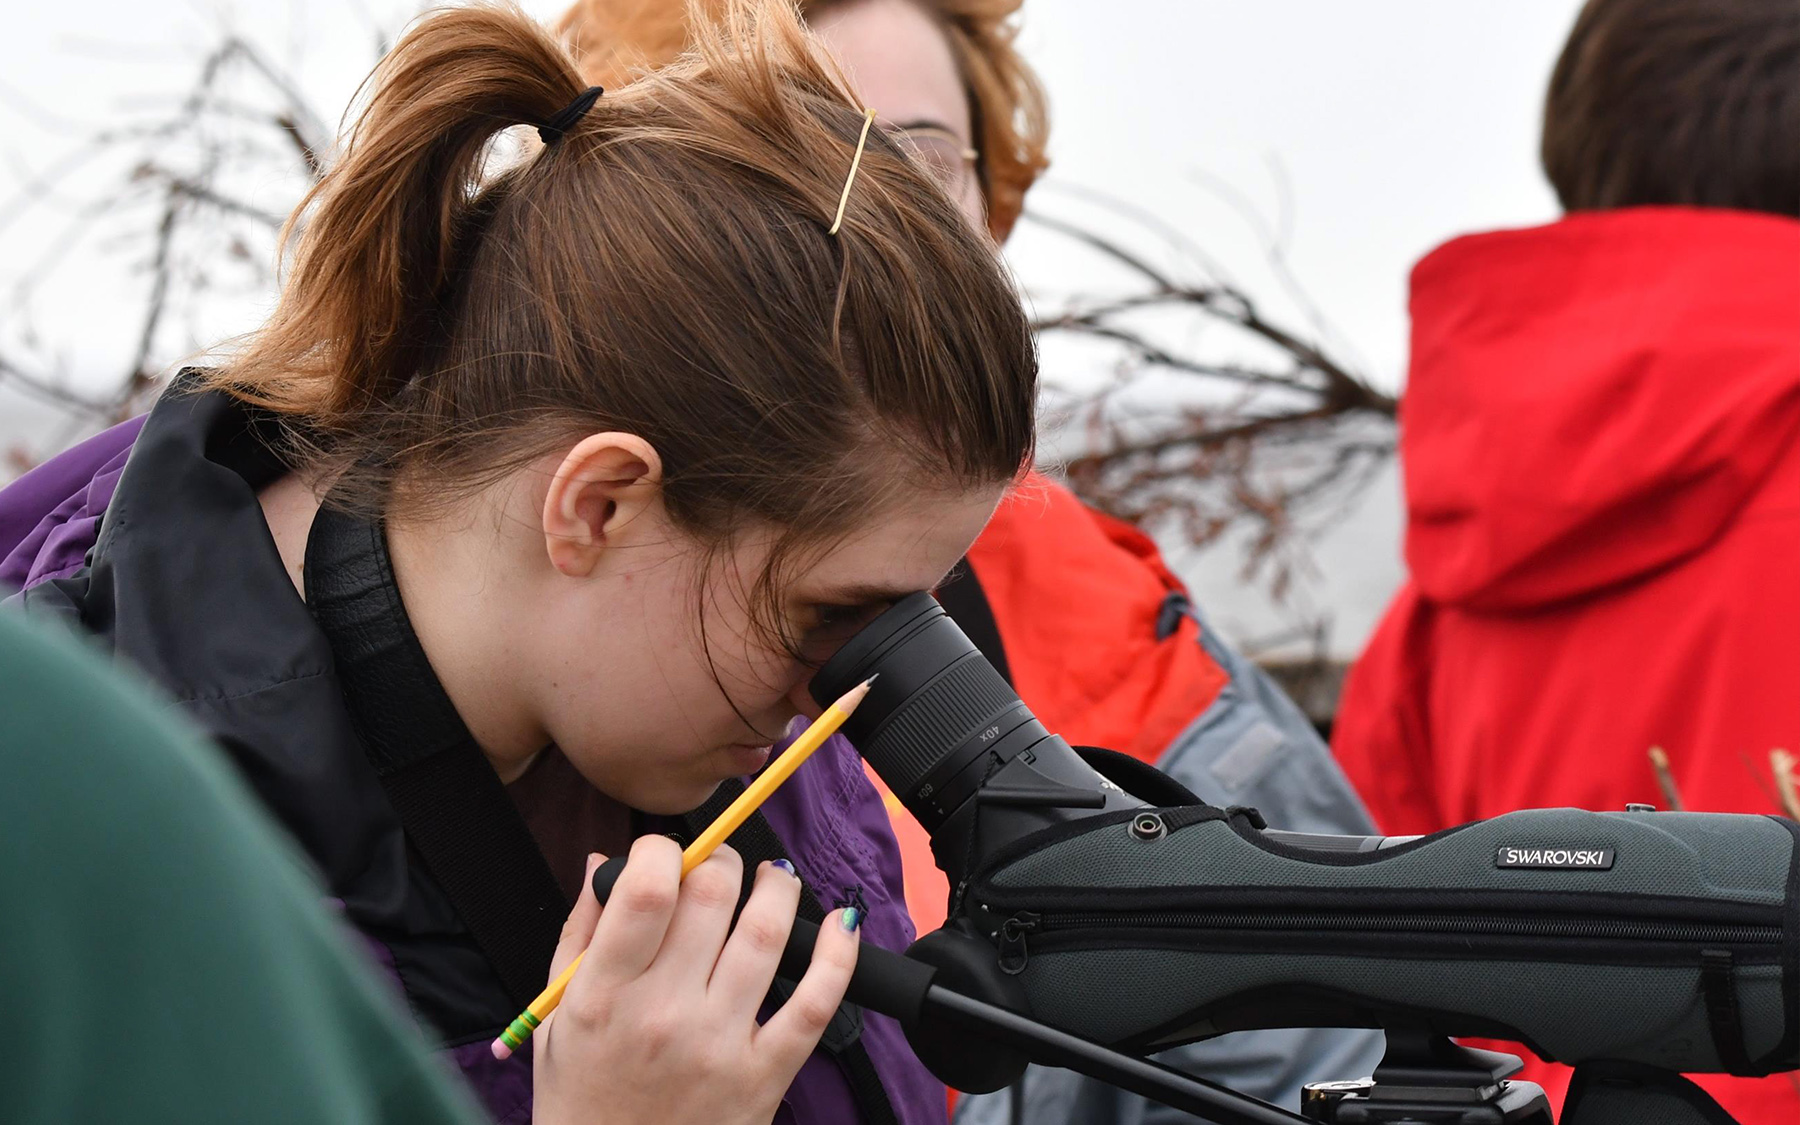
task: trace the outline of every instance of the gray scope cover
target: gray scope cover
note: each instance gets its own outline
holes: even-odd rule
[[[1708,998],[1702,955],[1728,984],[1752,1072],[1796,1067],[1797,911],[1796,828],[1776,817],[1669,812],[1598,813],[1558,808],[1507,814],[1385,851],[1346,856],[1288,850],[1218,816],[1184,824],[1181,810],[1150,810],[1172,826],[1164,834],[1134,832],[1128,816],[1097,817],[1047,830],[1005,849],[974,879],[970,896],[999,920],[1028,911],[1032,925],[1009,955],[1038,1018],[1105,1042],[1147,1049],[1217,1034],[1209,1010],[1309,990],[1358,998],[1375,1011],[1421,1010],[1515,1029],[1539,1052],[1558,1061],[1627,1060],[1690,1072],[1740,1069],[1713,1038],[1719,995]],[[1270,1000],[1266,1026],[1282,1026],[1279,998]],[[1462,931],[1489,924],[1496,933]]]

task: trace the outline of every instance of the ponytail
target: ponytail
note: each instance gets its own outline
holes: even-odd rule
[[[697,36],[694,52],[625,86],[579,117],[594,96],[550,37],[515,10],[478,7],[433,14],[416,25],[383,63],[338,163],[314,191],[293,231],[297,252],[274,316],[210,385],[282,415],[278,453],[305,478],[331,478],[332,504],[393,518],[423,519],[552,456],[585,433],[637,433],[658,451],[664,473],[659,495],[675,528],[715,547],[744,527],[779,528],[788,544],[814,544],[853,525],[901,487],[1007,483],[1032,451],[1036,361],[1024,312],[992,248],[902,146],[879,130],[863,135],[866,118],[787,0],[725,0],[722,20]],[[542,128],[549,147],[492,176],[482,167],[494,135],[515,124]],[[864,148],[839,233],[828,235],[860,143]]]
[[[429,368],[446,337],[455,280],[469,247],[504,191],[504,184],[481,193],[483,164],[496,133],[516,124],[535,124],[547,142],[574,127],[592,98],[567,54],[539,25],[513,7],[482,6],[434,12],[409,30],[365,84],[373,91],[332,169],[315,185],[283,230],[283,247],[296,244],[292,271],[273,317],[240,359],[216,379],[244,399],[286,414],[306,415],[315,426],[329,432],[334,422],[394,400],[416,374]]]

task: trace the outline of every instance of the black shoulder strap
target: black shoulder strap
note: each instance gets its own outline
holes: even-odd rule
[[[399,598],[382,525],[321,508],[314,522],[306,549],[306,602],[332,646],[337,675],[365,752],[401,822],[409,844],[446,895],[520,1010],[542,990],[570,906],[497,774],[481,752],[430,667]]]
[[[1009,685],[1013,684],[1009,663],[992,606],[969,560],[965,557],[952,571],[950,575],[933,593],[944,610]]]
[[[846,1079],[865,1125],[898,1125],[898,1118],[865,1046],[861,1043],[862,1015],[860,1008],[847,1003],[840,1007],[820,1044],[832,1056]],[[791,856],[761,812],[755,813],[726,840],[743,858],[746,893],[760,862]],[[734,779],[725,781],[704,805],[681,818],[683,834],[691,840],[712,823],[745,788]],[[826,911],[802,871],[802,891],[797,916],[816,923],[824,922]],[[777,977],[771,994],[784,1003],[793,985]]]

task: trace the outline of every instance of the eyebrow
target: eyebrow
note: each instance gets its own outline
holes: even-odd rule
[[[921,592],[917,589],[870,585],[853,585],[825,591],[812,600],[822,603],[852,605],[865,605],[886,602],[896,602],[914,593]]]
[[[892,131],[906,132],[916,130],[933,130],[948,133],[954,136],[959,136],[954,128],[946,123],[935,119],[925,118],[892,123],[887,126]]]

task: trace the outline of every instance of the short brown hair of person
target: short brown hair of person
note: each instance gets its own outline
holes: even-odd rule
[[[1794,0],[1590,0],[1581,11],[1553,72],[1547,95],[1541,151],[1544,168],[1565,209],[1572,211],[1651,205],[1721,207],[1800,216],[1800,4]]]
[[[641,434],[661,455],[663,501],[675,527],[717,547],[745,529],[775,529],[779,546],[814,546],[857,526],[899,495],[1008,483],[1030,461],[1037,370],[1033,342],[1018,296],[989,245],[918,166],[878,130],[868,137],[839,234],[828,235],[865,120],[838,74],[785,3],[734,0],[683,60],[598,101],[560,136],[491,175],[496,138],[511,125],[543,125],[581,95],[585,84],[560,43],[517,9],[487,5],[437,11],[413,26],[375,71],[363,111],[333,165],[289,223],[294,257],[273,317],[211,376],[211,385],[285,416],[294,467],[338,473],[333,501],[408,516],[501,479],[593,431]]]
[[[1025,194],[1047,165],[1048,114],[1045,96],[1035,76],[1016,49],[1016,17],[1023,0],[913,0],[941,27],[956,61],[971,108],[979,174],[991,234],[1003,242],[1022,212]],[[606,85],[621,83],[646,69],[666,64],[688,46],[690,30],[723,0],[577,0],[560,19],[559,30],[571,41],[588,79]],[[791,0],[805,17],[855,0]]]

